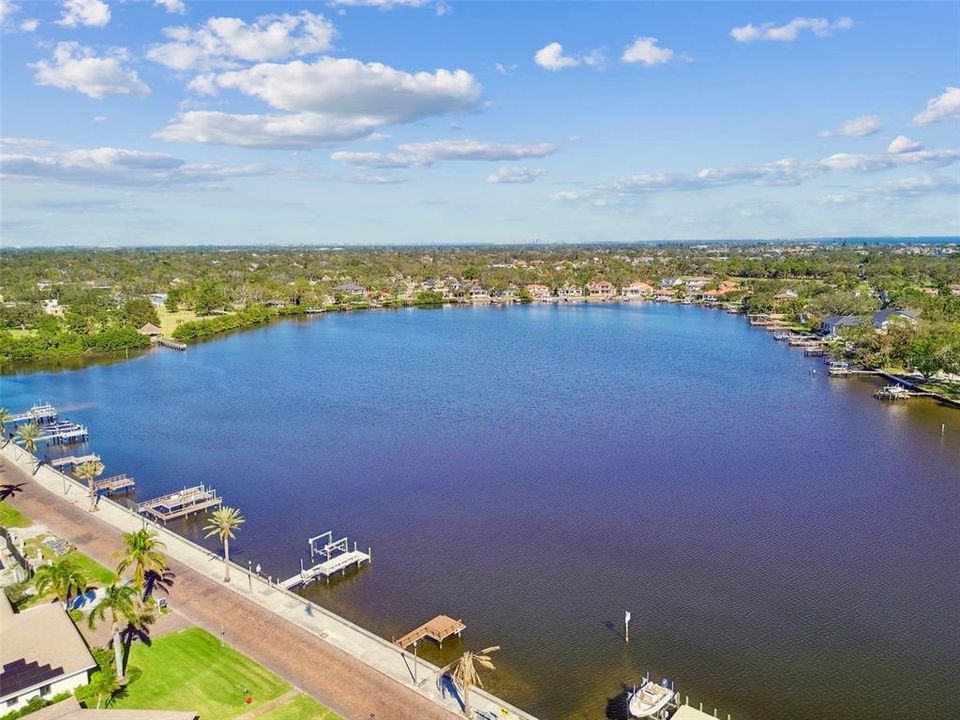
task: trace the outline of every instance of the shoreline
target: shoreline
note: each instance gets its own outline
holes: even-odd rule
[[[166,556],[205,577],[234,596],[237,606],[250,602],[349,656],[367,668],[388,679],[401,688],[427,701],[450,717],[461,717],[458,703],[434,683],[440,668],[422,659],[417,660],[419,682],[413,683],[413,656],[385,639],[301,596],[253,574],[234,562],[230,563],[233,583],[222,583],[222,557],[107,497],[100,497],[96,515],[87,515],[119,532],[130,532],[146,527],[157,532],[167,547]],[[11,441],[0,450],[0,456],[22,472],[31,476],[32,481],[55,498],[55,502],[84,508],[88,500],[87,489],[78,481],[46,465],[30,475],[37,458]],[[470,688],[471,705],[477,710],[486,711],[506,720],[538,720],[536,717],[479,688]],[[317,697],[334,710],[340,703],[329,698]],[[289,659],[294,663],[303,660],[298,654]],[[69,541],[79,544],[80,537],[68,537]]]

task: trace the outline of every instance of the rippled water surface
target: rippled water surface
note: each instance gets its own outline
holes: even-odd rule
[[[464,618],[468,647],[504,646],[489,688],[544,718],[603,718],[611,698],[647,671],[674,679],[682,693],[736,719],[883,720],[956,717],[960,645],[960,412],[921,399],[895,405],[876,401],[873,381],[829,379],[820,360],[807,359],[734,315],[688,307],[642,305],[457,309],[333,315],[306,322],[287,322],[192,347],[185,353],[162,350],[126,362],[58,373],[42,372],[3,377],[3,405],[18,410],[44,398],[92,429],[91,449],[101,453],[109,473],[135,474],[141,499],[200,482],[213,485],[249,518],[234,552],[279,577],[295,573],[308,537],[329,529],[373,547],[374,565],[307,595],[387,637],[402,634],[439,612]],[[425,653],[435,661],[452,658],[461,647],[454,643]],[[621,635],[625,609],[634,613],[629,646]],[[195,537],[197,521],[180,528]]]

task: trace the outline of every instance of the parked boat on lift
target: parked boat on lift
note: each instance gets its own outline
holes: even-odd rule
[[[659,717],[659,713],[668,705],[673,698],[675,693],[669,680],[663,679],[659,684],[647,679],[639,688],[634,690],[628,697],[628,709],[632,718],[644,718]]]

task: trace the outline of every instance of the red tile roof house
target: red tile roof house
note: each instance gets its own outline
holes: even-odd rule
[[[549,286],[538,283],[528,283],[525,287],[532,297],[536,299],[548,299],[551,295],[551,290]]]
[[[616,288],[611,282],[604,280],[596,280],[588,283],[587,288],[590,299],[597,300],[607,300],[613,298],[616,294]]]
[[[653,294],[654,288],[648,283],[641,281],[634,281],[622,289],[622,296],[629,299],[637,299],[649,297]]]

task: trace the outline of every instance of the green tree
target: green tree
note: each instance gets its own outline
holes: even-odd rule
[[[230,582],[229,551],[229,540],[235,539],[234,531],[245,522],[245,518],[241,515],[238,509],[224,506],[210,514],[210,520],[204,528],[207,537],[218,536],[222,542],[224,553],[224,565],[225,571],[224,582]]]
[[[104,620],[108,612],[110,617],[117,674],[120,678],[124,678],[122,631],[131,626],[143,626],[149,622],[148,617],[144,615],[137,590],[133,586],[112,584],[106,588],[104,596],[91,611],[88,622],[91,629],[95,628],[98,621]]]
[[[69,557],[62,557],[49,564],[40,566],[36,571],[34,577],[34,585],[39,595],[43,596],[52,592],[59,601],[65,602],[88,588],[88,579],[80,567]]]
[[[15,435],[15,439],[20,442],[26,451],[32,454],[36,452],[37,448],[37,442],[43,433],[40,427],[37,423],[28,423],[17,428]]]
[[[92,460],[81,464],[75,468],[74,473],[77,478],[87,483],[90,502],[90,511],[93,512],[97,509],[96,504],[95,479],[101,475],[104,470],[104,464],[96,460]]]
[[[9,441],[6,435],[6,424],[12,421],[12,415],[5,409],[7,408],[0,407],[0,439],[2,439],[2,446],[6,446]]]
[[[134,298],[126,302],[120,310],[120,314],[123,322],[135,328],[139,328],[148,323],[151,323],[159,326],[160,322],[159,317],[155,308],[149,300],[145,298]]]
[[[133,583],[142,597],[144,589],[147,574],[151,572],[162,574],[167,566],[167,561],[162,552],[165,548],[164,543],[158,540],[157,532],[144,529],[126,533],[122,536],[123,548],[117,554],[118,561],[117,570],[119,576],[129,567],[133,567]]]

